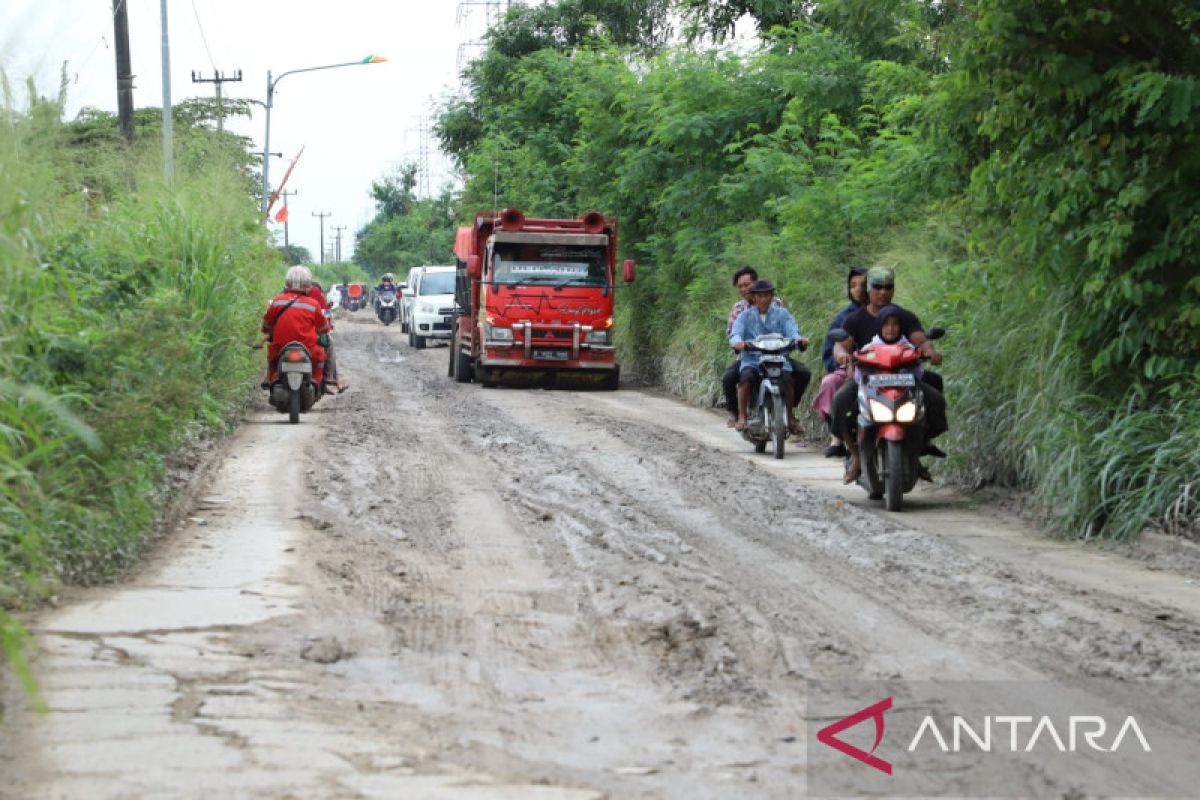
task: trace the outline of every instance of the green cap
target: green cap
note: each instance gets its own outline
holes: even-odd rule
[[[879,266],[869,268],[867,280],[867,286],[871,287],[888,284],[894,284],[895,274],[893,269]]]

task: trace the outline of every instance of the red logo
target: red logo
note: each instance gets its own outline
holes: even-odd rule
[[[884,736],[884,712],[892,708],[892,696],[861,710],[834,723],[818,731],[817,740],[890,776],[893,771],[891,764],[873,754]],[[876,737],[869,753],[837,738],[836,735],[868,719],[874,719]]]

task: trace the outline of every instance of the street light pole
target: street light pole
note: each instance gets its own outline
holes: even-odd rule
[[[273,97],[276,85],[284,77],[291,74],[383,62],[387,59],[381,56],[369,55],[358,61],[346,62],[285,71],[276,77],[272,78],[272,72],[268,69],[267,80],[267,88],[265,108],[265,127],[262,163],[262,186],[261,211],[265,225],[267,220],[267,213],[270,201],[269,167],[271,110],[273,106]]]

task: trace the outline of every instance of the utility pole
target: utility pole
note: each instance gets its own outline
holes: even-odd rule
[[[161,40],[162,62],[162,87],[163,144],[164,176],[169,184],[173,178],[173,108],[171,96],[170,71],[170,56],[167,0],[161,0]]]
[[[227,82],[240,82],[242,79],[242,72],[239,68],[232,77],[227,77],[223,72],[214,71],[214,78],[203,78],[200,73],[193,71],[191,75],[193,83],[201,83],[206,82],[213,83],[215,87],[215,95],[217,103],[217,132],[223,132],[223,119],[224,115],[222,101],[222,83]]]
[[[318,217],[321,219],[320,228],[320,251],[321,255],[320,260],[321,265],[325,263],[325,249],[324,242],[325,218],[332,216],[332,212],[312,212],[312,217]]]
[[[134,136],[133,117],[133,76],[131,72],[131,61],[129,43],[129,30],[126,0],[113,0],[114,32],[118,103],[118,114],[121,132],[126,145],[132,144]]]
[[[283,198],[283,203],[284,211],[283,216],[284,228],[285,248],[289,247],[289,230],[288,225],[289,219],[288,206],[288,202],[287,198],[298,194],[298,190],[286,190],[280,193]]]
[[[343,225],[341,226],[331,226],[331,229],[336,232],[335,235],[335,258],[336,262],[340,263],[342,259],[341,252],[341,247],[342,235],[341,231],[345,230],[347,226]]]

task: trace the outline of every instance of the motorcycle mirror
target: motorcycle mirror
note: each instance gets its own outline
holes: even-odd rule
[[[926,333],[926,337],[931,340],[941,339],[946,333],[945,329],[940,327],[936,327],[931,329]]]
[[[841,328],[833,328],[828,333],[828,335],[833,341],[838,342],[844,341],[850,338],[848,332]]]

